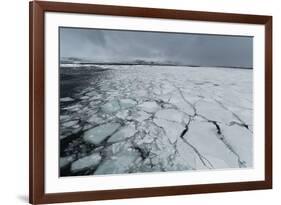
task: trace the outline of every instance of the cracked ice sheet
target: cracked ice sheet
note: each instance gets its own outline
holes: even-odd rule
[[[209,160],[213,167],[218,168],[223,168],[227,167],[231,168],[235,168],[239,167],[238,160],[237,156],[231,152],[219,138],[217,135],[217,131],[214,125],[210,123],[197,121],[192,121],[189,126],[189,130],[184,137],[187,141],[197,149],[200,154]]]
[[[200,68],[164,66],[104,66],[106,70],[98,72],[93,72],[89,69],[87,75],[92,76],[89,81],[84,81],[84,87],[74,90],[70,96],[61,96],[60,113],[61,152],[60,156],[62,176],[78,174],[73,170],[69,169],[79,162],[88,163],[79,171],[79,175],[165,171],[238,168],[239,162],[245,162],[245,167],[253,167],[252,160],[252,71],[243,69],[211,68]],[[100,153],[100,160],[90,161],[92,153]]]
[[[236,125],[232,125],[234,126],[223,126],[222,128],[222,132],[224,133],[226,140],[233,148],[239,155],[242,161],[245,161],[248,167],[252,167],[253,165],[253,148],[252,146],[253,142],[252,133],[248,130],[243,127]]]

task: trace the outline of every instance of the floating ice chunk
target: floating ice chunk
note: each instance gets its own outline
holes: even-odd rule
[[[185,114],[177,110],[173,109],[164,109],[166,110],[161,110],[156,113],[155,117],[166,120],[175,121],[181,123],[184,118]]]
[[[170,99],[169,103],[173,104],[174,105],[179,109],[184,112],[190,115],[194,115],[195,114],[195,110],[194,109],[190,103],[186,102],[180,94],[174,94]]]
[[[83,96],[78,99],[85,100],[91,98],[88,96]]]
[[[135,93],[137,96],[137,97],[141,98],[146,97],[148,93],[147,92],[145,89],[139,89],[135,91]]]
[[[99,126],[86,131],[83,136],[84,140],[93,144],[97,145],[99,144],[109,136],[115,132],[121,125],[118,123],[106,123],[108,124],[101,125]]]
[[[163,135],[163,130],[157,125],[152,121],[148,120],[149,121],[145,121],[139,124],[138,125],[137,129],[141,132],[146,133],[154,137],[157,137]]]
[[[93,96],[88,100],[93,101],[100,101],[98,100],[102,99],[102,97],[99,93],[98,95]]]
[[[159,99],[160,99],[165,102],[169,102],[170,99],[172,94],[170,93],[166,94],[164,94],[156,97]],[[164,104],[164,106],[169,106],[169,104]]]
[[[222,101],[224,105],[227,105],[227,107],[234,107],[246,109],[251,109],[253,108],[252,99],[252,92],[249,92],[249,89],[248,92],[246,95],[242,93],[248,89],[244,88],[243,84],[240,84],[241,88],[237,90],[236,90],[232,88],[227,88],[226,86],[225,90],[222,90],[221,99],[217,99],[221,101]],[[236,99],[239,98],[239,100]]]
[[[172,85],[168,84],[164,84],[163,86],[162,84],[162,90],[163,94],[161,95],[165,95],[170,93],[174,91],[174,87]]]
[[[93,127],[93,125],[88,123],[84,124],[84,125],[82,129],[84,131],[89,129]]]
[[[60,115],[60,117],[59,117],[61,121],[67,121],[71,119],[71,116],[67,115]]]
[[[119,111],[116,115],[116,117],[117,117],[124,120],[129,116],[129,111],[127,110],[121,110],[123,111]]]
[[[61,109],[64,109],[62,110],[75,111],[79,111],[81,109],[82,105],[78,104],[74,104],[76,105],[69,106]]]
[[[160,119],[154,119],[154,121],[158,126],[162,127],[165,131],[166,135],[171,143],[174,143],[181,134],[185,127],[178,123],[176,123]]]
[[[107,156],[113,156],[117,155],[117,154],[125,151],[131,149],[131,144],[126,141],[119,141],[121,142],[117,142],[107,147],[106,150]]]
[[[113,113],[118,111],[119,109],[120,111],[120,106],[118,100],[114,100],[110,101],[105,104],[101,107],[102,109],[105,113]]]
[[[149,102],[145,102],[138,106],[139,108],[146,112],[153,113],[159,110],[160,108],[157,104],[156,102],[152,101],[147,101]]]
[[[71,127],[77,125],[77,123],[80,121],[78,120],[71,120],[73,121],[69,121],[62,123],[63,128],[64,127]]]
[[[149,118],[151,115],[150,115],[143,111],[139,111],[137,112],[132,114],[131,118],[137,120],[135,121],[141,122]]]
[[[134,166],[134,162],[139,158],[139,154],[135,151],[125,151],[123,152],[118,154],[110,159],[109,159],[105,161],[101,164],[98,167],[95,172],[95,174],[99,175],[106,174],[112,174],[127,173],[130,168]]]
[[[91,91],[85,94],[88,96],[91,96],[89,97],[100,95],[95,91]]]
[[[99,124],[104,122],[105,120],[97,115],[95,114],[93,114],[87,121],[87,122],[92,123]]]
[[[120,103],[122,109],[126,109],[132,107],[133,107],[137,104],[136,101],[135,101],[131,99],[122,99],[121,98]]]
[[[71,163],[74,159],[73,156],[68,156],[66,157],[60,157],[59,164],[60,168],[62,168],[66,166]]]
[[[145,136],[142,141],[144,143],[148,144],[153,142],[154,140],[154,138],[149,135],[145,135]]]
[[[90,109],[95,109],[100,108],[103,104],[103,102],[99,100],[93,100],[92,102],[90,98],[89,103],[90,101],[89,105]]]
[[[241,121],[249,125],[253,124],[253,117],[252,110],[240,109],[236,109],[234,112],[239,119],[239,121]]]
[[[175,148],[175,144],[171,144],[171,143],[167,136],[166,138],[164,135],[162,135],[158,137],[160,138],[155,138],[155,141],[151,144],[143,144],[140,146],[144,146],[144,150],[148,149],[152,165],[160,168],[159,172],[160,171],[163,170],[167,171],[170,170],[174,170],[173,165],[174,167],[174,159],[176,152]]]
[[[221,126],[222,128],[222,133],[223,133],[226,140],[234,150],[240,157],[240,161],[245,161],[247,167],[252,167],[253,165],[253,139],[251,131],[246,129],[247,128],[243,127],[235,124],[231,126]]]
[[[208,159],[214,167],[215,168],[222,168],[220,167],[215,167],[215,162],[217,166],[223,164],[218,164],[218,159],[223,160],[228,166],[226,167],[233,168],[237,168],[239,167],[238,163],[238,159],[236,155],[229,149],[217,135],[217,130],[215,126],[211,123],[194,121],[190,123],[188,131],[185,135],[184,137],[190,144],[196,148],[199,153],[207,158],[206,156],[212,156],[212,159],[209,159]],[[213,159],[217,159],[214,161],[211,160]],[[225,165],[224,168],[226,168]]]
[[[71,171],[74,172],[80,171],[84,169],[92,167],[96,167],[100,162],[101,161],[101,157],[99,153],[95,153],[85,157],[79,159],[71,164]]]
[[[73,133],[69,131],[66,132],[59,135],[60,140],[64,139],[71,135]]]
[[[130,125],[121,129],[109,138],[107,142],[111,142],[109,143],[116,142],[122,140],[123,140],[130,137],[134,135],[136,131],[135,127],[132,125]]]
[[[83,127],[77,126],[75,124],[75,126],[71,128],[71,132],[72,134],[76,134],[83,129],[81,128]]]
[[[209,155],[208,155],[203,156],[207,158],[205,159],[208,159],[212,164],[214,168],[219,169],[223,169],[228,167],[229,166],[224,160],[220,159],[217,157],[216,157]]]
[[[201,100],[203,101],[199,101],[196,105],[197,113],[198,113],[203,116],[210,120],[218,121],[219,122],[228,123],[235,120],[235,119],[231,112],[226,110],[222,106],[215,102],[209,102],[205,100]]]
[[[74,99],[70,97],[63,97],[65,98],[60,98],[60,102],[69,102],[74,101]]]
[[[175,162],[177,164],[179,164],[184,167],[185,166],[195,169],[207,169],[207,167],[205,167],[200,159],[194,150],[180,138],[178,138],[176,146],[178,154],[176,157]]]

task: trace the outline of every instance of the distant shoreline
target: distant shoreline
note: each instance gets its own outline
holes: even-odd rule
[[[75,65],[79,66],[79,65],[83,66],[106,65],[113,65],[130,66],[135,65],[156,66],[166,66],[191,67],[199,67],[203,68],[207,67],[220,68],[224,68],[241,69],[246,69],[250,70],[254,69],[251,67],[247,67],[231,66],[214,66],[198,65],[182,64],[178,64],[160,63],[113,63],[99,62],[95,63],[91,62],[78,62],[72,63],[68,62],[70,63],[60,63],[60,67],[69,67],[63,65]]]

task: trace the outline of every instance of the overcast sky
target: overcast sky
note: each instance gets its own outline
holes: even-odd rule
[[[140,32],[128,31],[70,28],[60,28],[60,53],[61,57],[73,57],[86,59],[101,62],[113,62],[132,61],[137,59],[158,61],[163,62],[173,62],[183,64],[189,64],[207,66],[225,66],[252,67],[253,49],[253,37],[247,37],[212,35],[184,34],[153,32]]]

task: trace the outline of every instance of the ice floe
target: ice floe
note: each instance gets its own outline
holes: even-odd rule
[[[108,124],[101,125],[97,127],[90,129],[85,132],[83,136],[84,140],[93,144],[97,145],[101,143],[104,140],[115,132],[121,125],[118,123],[106,123]]]
[[[60,98],[60,102],[69,102],[74,101],[74,99],[70,97],[63,97],[65,98]]]
[[[92,168],[97,166],[101,160],[101,157],[99,153],[95,153],[85,157],[78,159],[78,160],[73,162],[71,165],[71,171],[76,172],[82,170],[86,168],[92,167]]]

